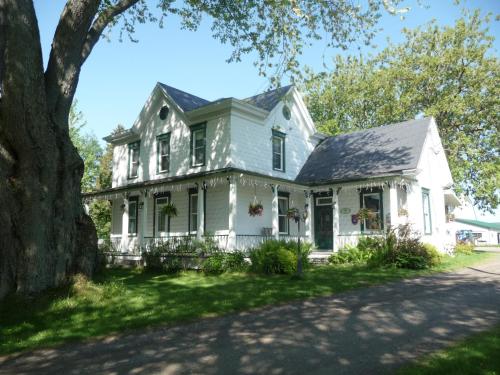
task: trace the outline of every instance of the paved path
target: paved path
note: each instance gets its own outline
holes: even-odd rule
[[[151,373],[174,374],[369,374],[386,373],[405,362],[448,345],[454,340],[487,328],[500,322],[500,257],[496,256],[493,260],[479,266],[447,274],[442,274],[362,289],[329,297],[325,297],[201,321],[171,328],[153,329],[123,336],[113,337],[86,343],[68,344],[55,349],[47,349],[0,358],[0,374],[147,374]]]

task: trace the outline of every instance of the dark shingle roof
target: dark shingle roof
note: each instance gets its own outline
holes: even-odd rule
[[[292,85],[281,87],[277,89],[269,91],[244,99],[242,100],[255,106],[268,111],[271,111],[278,103],[288,91]]]
[[[296,178],[297,182],[305,184],[317,184],[369,178],[398,172],[410,169],[416,169],[426,135],[431,122],[431,118],[423,118],[369,129],[328,138],[318,145],[311,154]]]
[[[210,101],[201,98],[180,90],[164,84],[160,82],[159,84],[166,92],[184,112],[187,112],[193,110],[210,103]]]
[[[484,228],[493,230],[500,231],[500,223],[490,222],[486,222],[477,220],[469,219],[464,219],[456,218],[455,221],[461,223],[467,224]]]

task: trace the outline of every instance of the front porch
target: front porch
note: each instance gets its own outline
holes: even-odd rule
[[[190,244],[195,240],[212,240],[223,250],[245,250],[255,247],[268,239],[282,239],[297,240],[300,234],[301,239],[314,244],[315,251],[328,253],[350,245],[355,247],[360,237],[368,235],[383,235],[386,226],[399,224],[408,221],[407,206],[409,191],[400,180],[370,182],[370,186],[352,183],[341,186],[325,186],[313,188],[265,177],[233,173],[172,183],[155,184],[150,186],[127,187],[94,195],[93,199],[109,199],[112,204],[112,218],[111,241],[113,249],[119,253],[139,254],[157,243],[174,247]],[[297,208],[308,217],[299,226],[287,217],[289,208]],[[251,216],[248,207],[251,202],[260,202],[263,207],[262,214]],[[175,205],[178,214],[169,216],[161,209],[167,202]],[[367,209],[374,214],[369,217],[359,217],[360,209]]]

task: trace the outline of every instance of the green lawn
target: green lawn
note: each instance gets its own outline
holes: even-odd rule
[[[339,267],[327,266],[317,267],[307,271],[303,280],[294,280],[287,276],[260,276],[244,274],[224,274],[220,276],[206,276],[192,271],[179,275],[152,274],[138,270],[110,269],[90,283],[82,278],[77,280],[73,286],[50,291],[31,299],[12,297],[3,301],[0,307],[0,355],[37,347],[45,346],[119,332],[130,329],[162,324],[171,324],[203,317],[213,316],[292,300],[336,293],[350,289],[433,272],[454,269],[483,260],[492,255],[483,252],[446,259],[440,266],[432,270],[418,271],[395,269],[373,269],[350,266]]]
[[[472,375],[500,375],[500,325],[489,331],[472,336],[448,349],[439,352],[423,358],[415,364],[403,368],[397,373],[400,375],[426,375],[437,374]]]

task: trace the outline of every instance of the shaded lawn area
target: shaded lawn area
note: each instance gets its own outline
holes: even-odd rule
[[[421,359],[415,364],[403,367],[399,370],[397,374],[402,375],[421,375],[442,374],[473,375],[482,374],[487,375],[500,374],[500,324],[489,331],[474,335],[466,339],[447,349],[425,357]]]
[[[6,354],[22,350],[119,332],[126,330],[161,324],[172,324],[204,317],[214,316],[292,300],[332,294],[360,287],[387,282],[392,280],[460,268],[486,259],[493,255],[485,253],[476,253],[472,255],[459,255],[454,258],[446,257],[441,265],[430,270],[372,269],[362,266],[320,266],[306,271],[303,279],[296,280],[286,276],[261,276],[246,274],[225,274],[218,276],[208,276],[195,272],[188,272],[178,275],[154,274],[140,270],[112,269],[90,281],[78,277],[72,286],[48,291],[34,298],[9,297],[0,305],[0,354]]]

